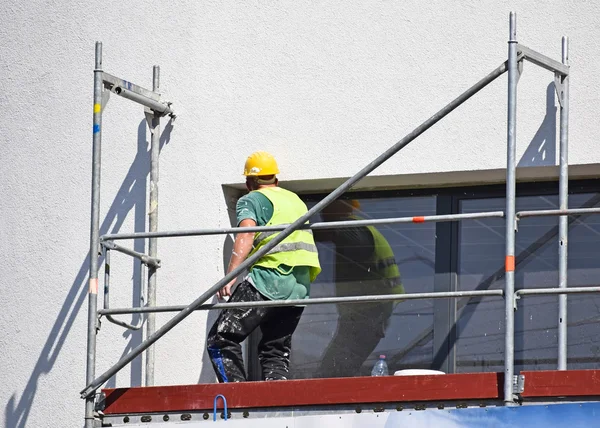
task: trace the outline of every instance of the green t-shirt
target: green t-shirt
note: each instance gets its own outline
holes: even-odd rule
[[[259,266],[253,267],[246,279],[264,296],[272,300],[308,299],[310,290],[310,268],[306,266],[298,266],[294,268],[286,265],[280,265],[276,270]],[[274,212],[273,205],[267,197],[259,192],[252,192],[239,198],[236,206],[237,226],[245,219],[252,219],[260,226],[266,226],[272,217]]]

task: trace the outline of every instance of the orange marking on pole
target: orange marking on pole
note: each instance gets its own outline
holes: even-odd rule
[[[98,290],[98,279],[96,278],[94,279],[90,279],[89,282],[89,292],[92,294],[97,294]]]
[[[417,217],[413,217],[412,222],[417,223],[423,223],[425,222],[425,218],[422,216],[415,216]]]
[[[515,257],[513,256],[506,256],[505,263],[505,271],[507,272],[511,272],[515,270]]]

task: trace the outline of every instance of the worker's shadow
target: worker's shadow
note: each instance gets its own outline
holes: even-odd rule
[[[556,163],[556,118],[557,108],[555,104],[555,87],[554,83],[550,83],[547,87],[546,94],[546,113],[544,118],[538,129],[518,163],[517,167],[540,166],[554,166]]]
[[[229,222],[230,225],[235,225],[237,220],[236,213],[236,209],[237,200],[245,193],[237,189],[233,189],[227,186],[223,186],[223,189]],[[199,350],[202,356],[202,365],[198,380],[198,383],[214,383],[216,380],[216,376],[206,350],[206,345]],[[227,271],[233,251],[234,243],[234,237],[230,233],[224,236],[222,253],[223,277]],[[211,310],[207,312],[206,329],[204,339],[208,338],[208,335],[220,312],[219,310]],[[237,278],[236,285],[246,276],[247,271],[243,271]],[[218,303],[216,296],[213,296],[210,303]]]
[[[214,383],[216,380],[216,376],[204,345],[204,347],[200,350],[202,357],[202,361],[201,370],[199,376],[198,383]],[[232,254],[234,241],[231,235],[226,235],[223,245],[223,272],[227,272],[228,265]],[[219,314],[220,310],[209,310],[207,314],[205,338],[206,340],[211,329]],[[218,303],[216,296],[213,296],[210,303]]]
[[[38,384],[41,378],[52,370],[88,294],[87,280],[89,276],[89,252],[84,258],[53,325],[36,364],[20,398],[14,393],[8,401],[5,408],[5,422],[3,426],[7,428],[25,428],[33,402],[35,402]],[[100,234],[118,233],[129,212],[134,211],[134,227],[136,232],[144,232],[147,206],[146,192],[147,182],[150,166],[150,155],[146,129],[146,121],[142,120],[138,129],[138,150],[126,176],[107,212],[100,226]],[[138,306],[141,292],[139,284],[140,269],[137,260],[133,260],[134,271],[133,282],[132,305]],[[134,331],[124,331],[123,336],[130,339],[122,354],[123,356],[142,341],[142,330]],[[142,369],[141,358],[137,357],[131,364],[131,386],[141,385]],[[172,125],[169,121],[160,138],[160,148],[169,143]],[[136,240],[134,246],[135,251],[144,252],[144,240]],[[115,375],[108,381],[107,385],[115,386]],[[132,324],[138,323],[140,315],[133,315]],[[81,404],[81,412],[83,420],[84,403],[82,399]],[[102,303],[102,292],[98,300]],[[85,347],[85,341],[80,346]],[[81,379],[85,379],[82,372]]]

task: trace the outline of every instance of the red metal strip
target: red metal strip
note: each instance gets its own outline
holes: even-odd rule
[[[412,218],[412,222],[415,223],[423,223],[425,222],[425,218],[422,216],[416,216]]]
[[[505,271],[508,272],[513,272],[515,269],[515,257],[513,256],[506,256],[505,259]]]
[[[461,374],[409,376],[367,377],[235,383],[108,389],[102,390],[106,395],[105,414],[123,414],[204,410],[212,409],[214,397],[222,393],[227,399],[228,408],[254,408],[369,403],[493,399],[501,398],[503,382],[501,373],[475,373],[473,374]],[[219,399],[219,406],[223,405]]]
[[[593,396],[600,396],[600,370],[569,370],[565,371],[529,371],[521,372],[525,377],[524,391],[521,395],[525,398],[530,397],[570,397]]]

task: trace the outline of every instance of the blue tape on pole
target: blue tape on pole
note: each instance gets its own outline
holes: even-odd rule
[[[94,135],[95,133],[99,133],[100,131],[100,125],[98,124],[94,124],[93,127],[93,131]]]

